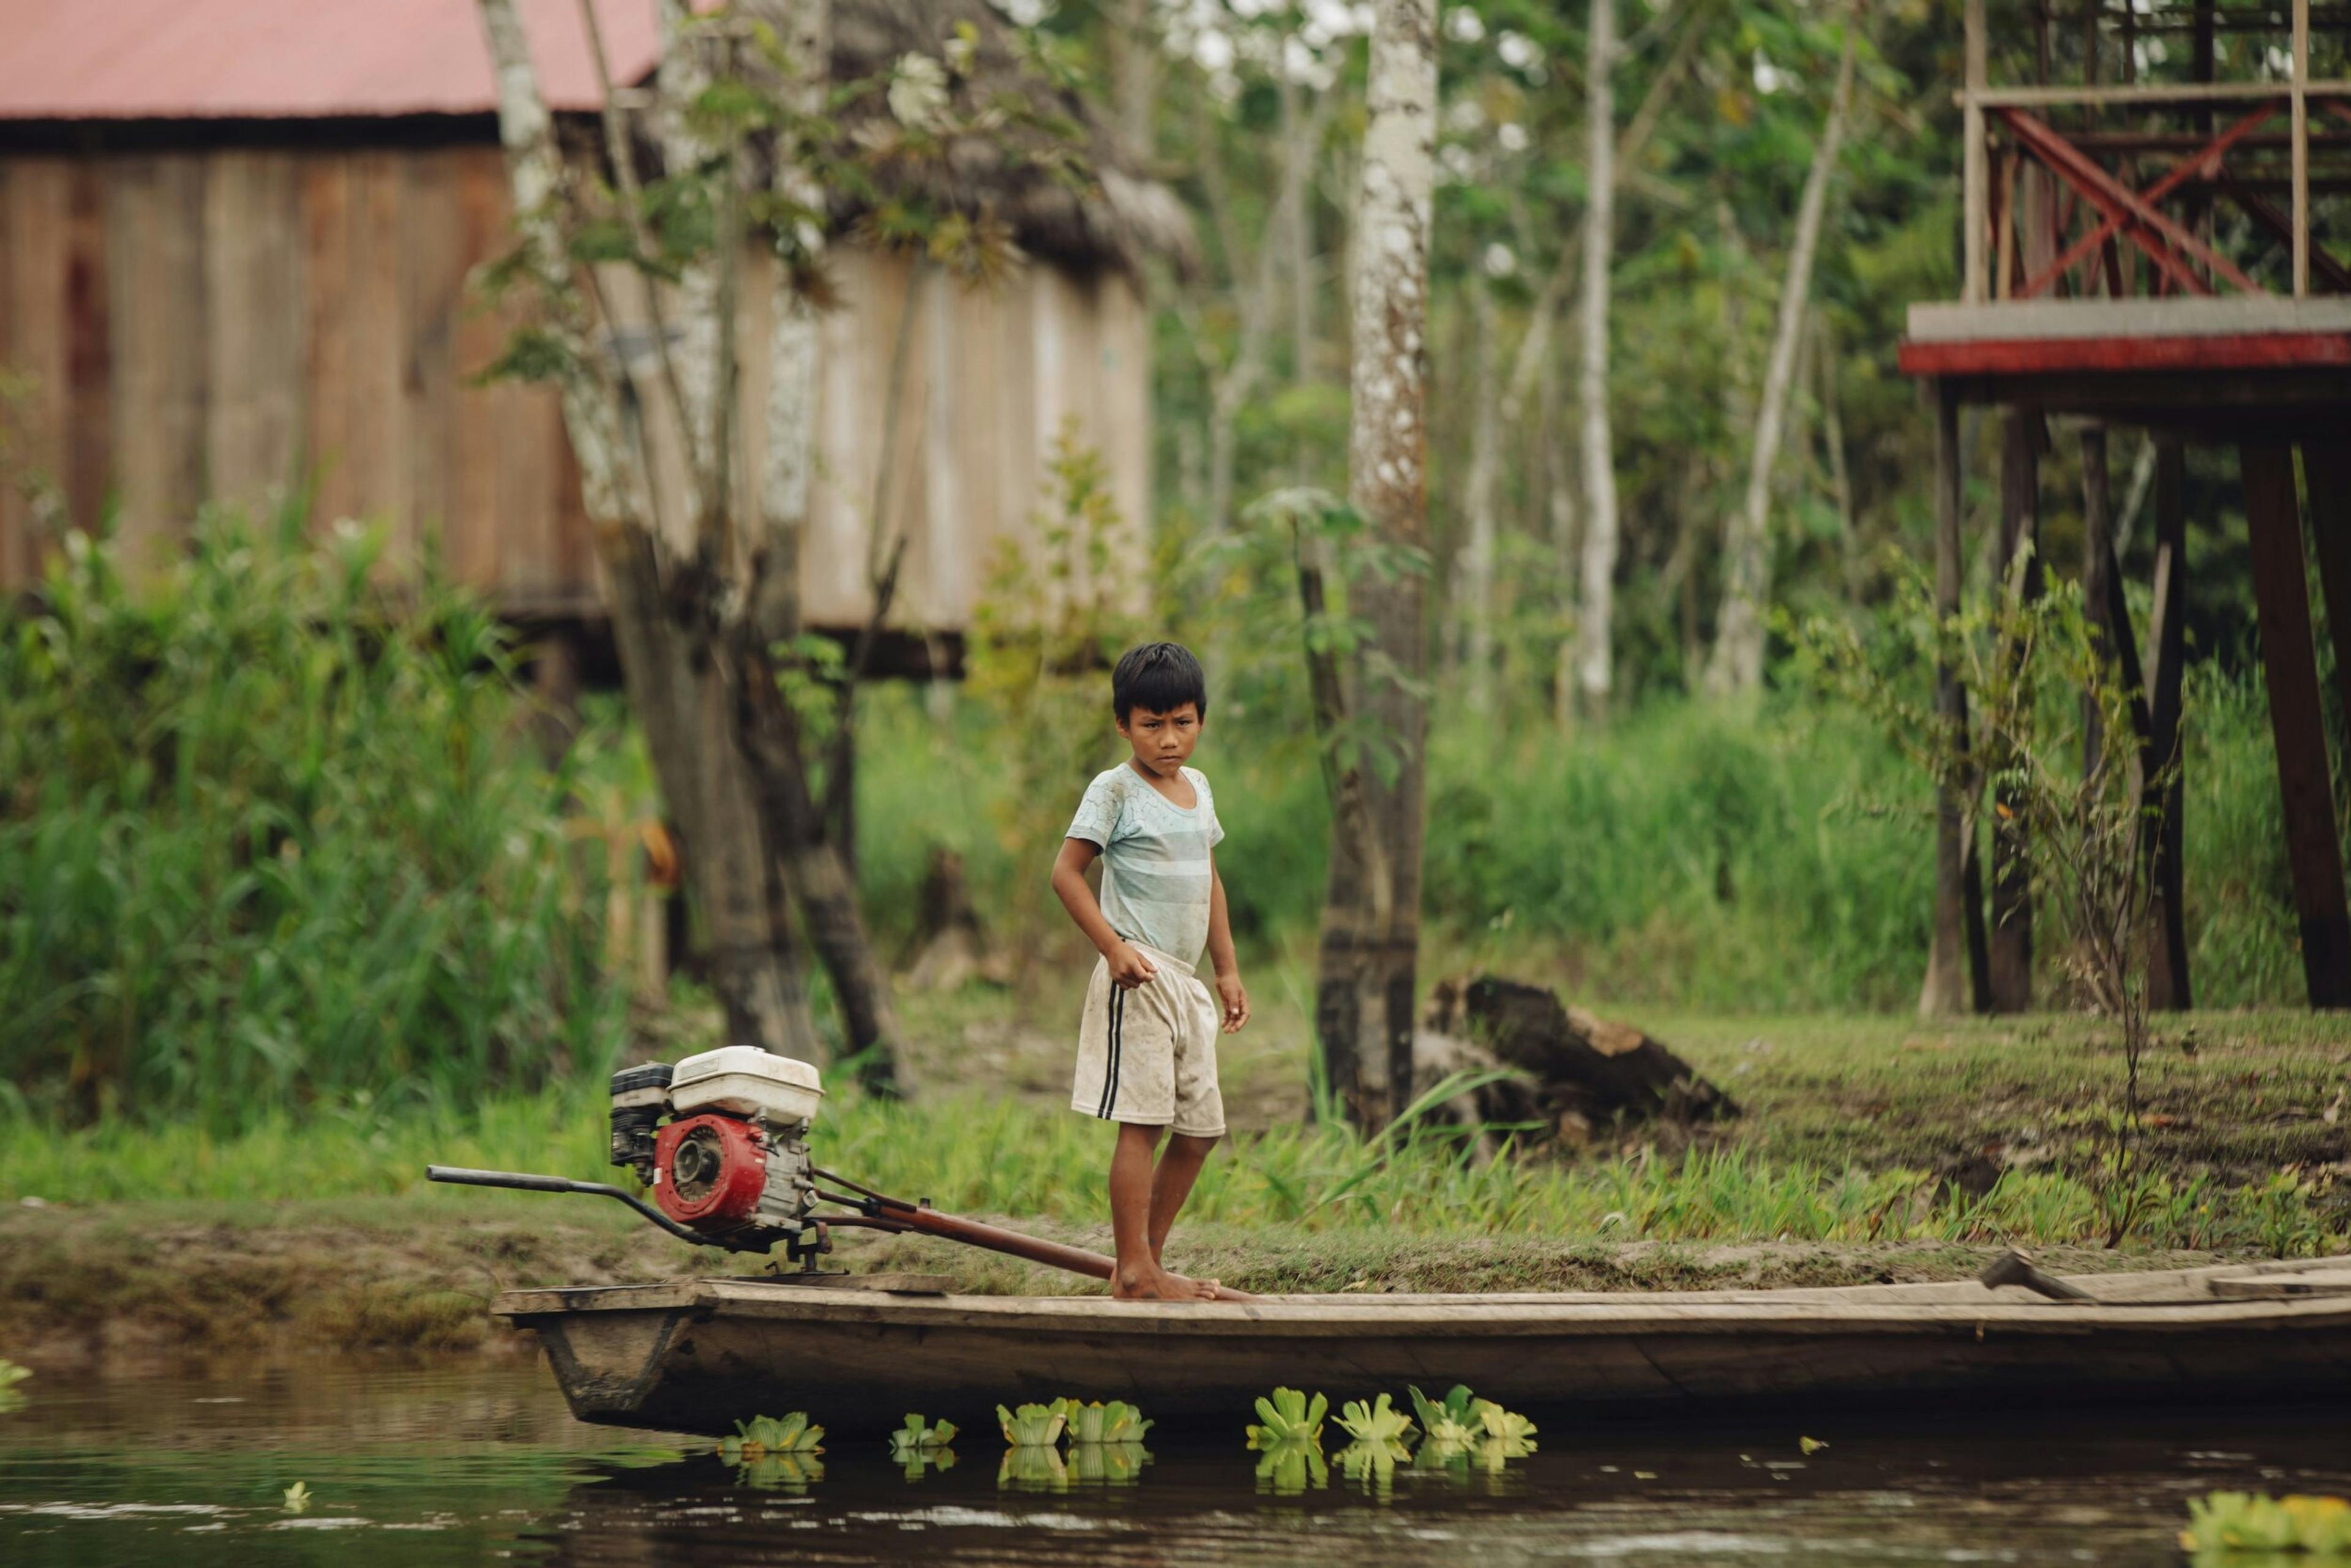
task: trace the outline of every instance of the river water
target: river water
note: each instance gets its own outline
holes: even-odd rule
[[[1232,1435],[1155,1436],[1140,1470],[1126,1481],[998,1474],[1005,1448],[995,1431],[961,1434],[953,1467],[908,1477],[873,1440],[828,1444],[819,1476],[750,1486],[696,1438],[611,1431],[572,1423],[545,1371],[527,1366],[318,1361],[168,1377],[31,1380],[26,1407],[0,1418],[0,1563],[16,1568],[154,1563],[204,1568],[378,1564],[859,1564],[931,1560],[1012,1564],[1485,1565],[1557,1562],[1636,1564],[2175,1563],[2187,1500],[2214,1488],[2351,1493],[2351,1420],[2339,1412],[2140,1411],[2107,1416],[1817,1416],[1771,1422],[1545,1427],[1537,1452],[1501,1470],[1396,1471],[1384,1489],[1331,1469],[1327,1486],[1288,1496],[1259,1481],[1235,1420]],[[301,1482],[308,1507],[291,1511],[283,1493]]]

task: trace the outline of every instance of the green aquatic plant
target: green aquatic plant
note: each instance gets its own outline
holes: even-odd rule
[[[312,1498],[306,1483],[298,1480],[284,1489],[282,1506],[286,1511],[298,1514],[307,1511]]]
[[[1252,1439],[1251,1447],[1262,1450],[1255,1471],[1259,1489],[1279,1496],[1299,1495],[1310,1487],[1321,1490],[1328,1485],[1328,1468],[1316,1440],[1301,1437],[1283,1439],[1270,1439],[1261,1442]]]
[[[1523,1415],[1508,1411],[1493,1401],[1479,1398],[1470,1401],[1470,1414],[1474,1423],[1486,1438],[1516,1446],[1520,1451],[1510,1457],[1515,1457],[1534,1451],[1533,1437],[1537,1430],[1535,1424]]]
[[[716,1449],[728,1463],[748,1464],[774,1455],[811,1455],[822,1452],[823,1427],[811,1425],[805,1412],[793,1412],[783,1417],[755,1416],[749,1422],[737,1422],[737,1436],[720,1439]]]
[[[1412,1453],[1403,1441],[1392,1439],[1374,1440],[1360,1439],[1346,1446],[1335,1457],[1343,1474],[1371,1494],[1384,1499],[1392,1493],[1395,1468],[1410,1460]]]
[[[1458,1385],[1448,1391],[1442,1402],[1432,1401],[1416,1386],[1408,1385],[1408,1392],[1426,1439],[1424,1448],[1432,1447],[1441,1449],[1463,1448],[1483,1429],[1472,1409],[1473,1396],[1468,1386]]]
[[[1069,1490],[1070,1477],[1059,1448],[1050,1440],[1039,1444],[1017,1445],[1007,1449],[999,1464],[998,1489],[1061,1492]]]
[[[909,1412],[903,1426],[889,1435],[892,1458],[902,1465],[908,1479],[918,1479],[926,1469],[946,1469],[953,1467],[956,1458],[948,1445],[958,1430],[953,1423],[945,1421],[926,1425],[924,1416]]]
[[[1278,1386],[1270,1396],[1259,1396],[1254,1405],[1262,1423],[1247,1426],[1248,1446],[1252,1449],[1268,1450],[1285,1443],[1298,1443],[1319,1448],[1323,1420],[1328,1408],[1327,1397],[1319,1392],[1310,1398],[1301,1390]]]
[[[1139,1440],[1130,1438],[1112,1441],[1073,1441],[1068,1449],[1067,1463],[1070,1475],[1077,1481],[1095,1484],[1123,1485],[1134,1482],[1151,1456]]]
[[[1140,1440],[1152,1423],[1143,1418],[1138,1407],[1120,1401],[1084,1403],[1064,1396],[1050,1407],[1064,1416],[1066,1434],[1072,1443],[1113,1443]]]
[[[1404,1444],[1416,1430],[1412,1418],[1392,1408],[1392,1396],[1381,1392],[1371,1404],[1359,1400],[1346,1402],[1336,1420],[1358,1444]]]
[[[2180,1534],[2180,1543],[2199,1563],[2241,1562],[2243,1553],[2306,1553],[2323,1562],[2351,1561],[2351,1501],[2338,1497],[2288,1496],[2282,1499],[2238,1491],[2216,1491],[2189,1502],[2189,1527]]]
[[[998,1412],[1006,1441],[1016,1448],[1052,1447],[1059,1442],[1067,1422],[1066,1411],[1058,1405],[1029,1404],[1021,1405],[1016,1411],[998,1404]]]
[[[943,1449],[952,1441],[957,1430],[953,1423],[944,1421],[928,1425],[921,1415],[909,1412],[903,1426],[889,1435],[893,1458],[903,1459],[910,1453]]]
[[[26,1402],[24,1395],[17,1385],[33,1375],[29,1369],[0,1357],[0,1415],[20,1408]]]

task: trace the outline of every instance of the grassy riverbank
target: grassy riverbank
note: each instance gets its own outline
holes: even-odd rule
[[[2071,1267],[2144,1267],[2152,1259],[2344,1251],[2351,1243],[2351,1021],[2297,1014],[2200,1014],[2177,1023],[2147,1064],[2144,1177],[2124,1189],[2105,1163],[2119,1055],[2103,1030],[2070,1017],[1924,1025],[1905,1019],[1637,1017],[1739,1098],[1743,1114],[1691,1140],[1666,1132],[1477,1166],[1437,1128],[1371,1147],[1339,1129],[1302,1125],[1304,1023],[1271,965],[1263,1017],[1232,1049],[1228,1081],[1237,1134],[1203,1177],[1177,1261],[1252,1290],[1620,1288],[1962,1277],[2011,1240],[2044,1249]],[[15,1123],[0,1150],[0,1350],[54,1361],[290,1344],[426,1347],[496,1343],[482,1309],[505,1286],[644,1279],[746,1264],[688,1249],[592,1201],[431,1188],[421,1178],[428,1160],[602,1177],[602,1105],[590,1093],[559,1091],[494,1098],[462,1115],[340,1108],[216,1138],[185,1124],[143,1130],[120,1121],[70,1134]],[[1060,1108],[1061,1036],[1024,1023],[1061,1001],[978,993],[915,1004],[917,1099],[892,1105],[838,1095],[819,1127],[825,1162],[876,1186],[1099,1248],[1101,1128]],[[941,1244],[844,1237],[845,1266],[925,1268],[980,1291],[1068,1290],[1067,1279]],[[2102,1246],[2127,1203],[2123,1246]]]
[[[169,1362],[212,1355],[308,1350],[525,1353],[528,1345],[486,1316],[495,1291],[526,1286],[645,1281],[692,1272],[751,1272],[752,1263],[685,1249],[616,1209],[549,1207],[518,1195],[424,1196],[286,1201],[258,1207],[222,1202],[137,1203],[0,1213],[0,1350],[48,1371]],[[1208,1222],[1185,1228],[1179,1262],[1253,1291],[1613,1290],[1838,1284],[1964,1278],[1980,1270],[1997,1246],[1926,1241],[1685,1243],[1554,1239],[1532,1236],[1447,1236],[1361,1224],[1317,1231]],[[844,1236],[837,1261],[855,1270],[907,1269],[948,1273],[970,1291],[1066,1293],[1086,1288],[1068,1276],[939,1242]],[[2043,1260],[2068,1270],[2186,1266],[2254,1253],[2053,1247]],[[1019,1218],[1025,1229],[1096,1249],[1107,1245],[1106,1228]]]

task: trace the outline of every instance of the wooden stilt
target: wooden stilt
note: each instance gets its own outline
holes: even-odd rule
[[[2345,727],[2351,729],[2351,449],[2340,442],[2305,444],[2301,448],[2304,478],[2307,492],[2313,545],[2318,563],[2335,665],[2338,706]],[[2337,737],[2351,756],[2351,735]]]
[[[1938,789],[1934,908],[1929,958],[1918,1009],[1923,1016],[1957,1015],[1969,1010],[1971,1001],[1966,939],[1969,856],[1965,816],[1959,792],[1947,785]],[[1962,575],[1961,542],[1962,476],[1958,401],[1946,385],[1933,384],[1936,414],[1935,541],[1937,613],[1947,618],[1958,613]],[[1952,667],[1938,664],[1936,674],[1937,716],[1965,732],[1966,692]]]
[[[2127,643],[2130,635],[2126,621],[2118,622],[2110,615],[2113,557],[2106,430],[2095,423],[2084,425],[2080,434],[2084,497],[2083,601],[2085,617],[2102,637],[2109,656]],[[2086,691],[2082,700],[2085,778],[2097,770],[2104,752],[2103,716],[2097,701]],[[2123,745],[2126,737],[2116,737],[2115,744]]]
[[[538,641],[530,669],[535,702],[530,724],[546,766],[553,769],[567,753],[580,727],[579,702],[581,686],[581,638],[574,626],[549,629]]]
[[[2314,1009],[2351,1006],[2351,915],[2347,914],[2307,601],[2307,587],[2292,452],[2286,445],[2267,444],[2245,445],[2241,456],[2263,662],[2283,801],[2284,825],[2309,1000]]]
[[[2155,929],[2147,994],[2149,1007],[2158,1010],[2184,1010],[2192,1006],[2183,898],[2184,749],[2181,726],[2185,643],[2185,452],[2179,442],[2167,439],[2158,445],[2155,498],[2157,532],[2153,607],[2145,662],[2149,724],[2142,778],[2169,763],[2171,768],[2151,846],[2149,916]]]
[[[1991,1010],[2021,1013],[2032,1008],[2032,903],[2030,883],[2029,846],[2019,805],[1996,790],[1991,838],[1991,895],[1989,957]],[[2004,571],[2024,551],[2038,549],[2038,411],[2011,407],[2003,412],[2001,559]],[[2042,570],[2036,557],[2027,564],[2026,598],[2037,597]]]

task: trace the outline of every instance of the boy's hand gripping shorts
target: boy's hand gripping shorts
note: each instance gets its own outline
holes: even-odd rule
[[[1189,967],[1155,949],[1135,944],[1158,970],[1155,977],[1129,991],[1112,982],[1106,961],[1098,960],[1084,1002],[1071,1108],[1104,1120],[1150,1126],[1172,1126],[1176,1133],[1203,1137],[1221,1135],[1227,1128],[1217,1074],[1216,1044],[1221,1019],[1217,1001]]]

